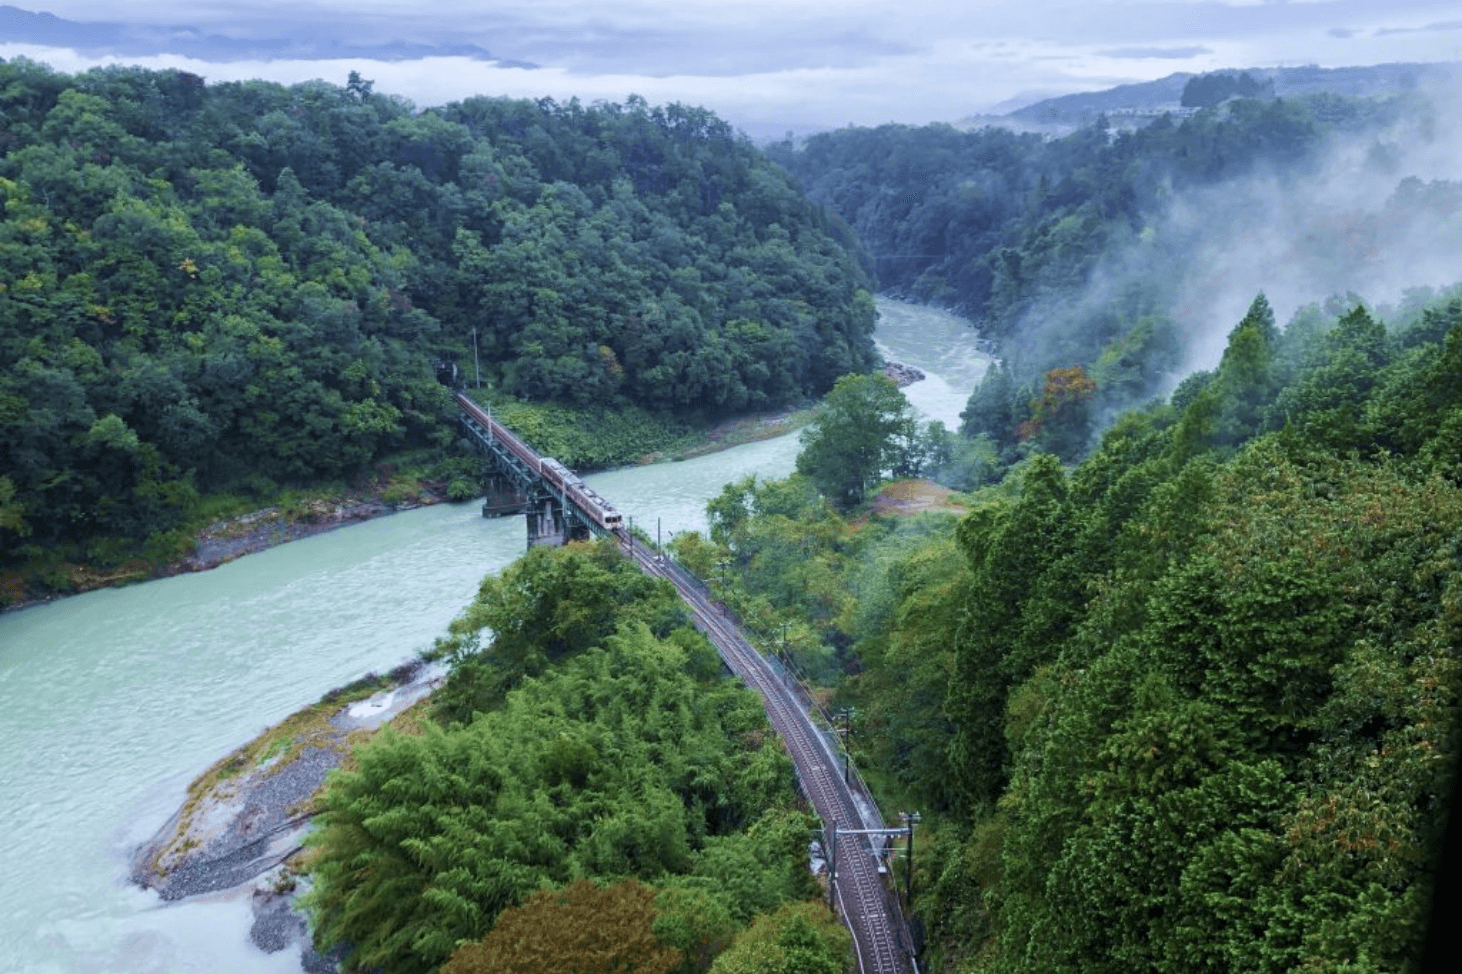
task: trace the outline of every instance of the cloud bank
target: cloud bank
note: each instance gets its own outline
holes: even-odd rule
[[[970,3],[962,0],[722,0],[625,0],[612,6],[578,0],[497,0],[492,5],[452,0],[407,9],[392,0],[300,0],[294,3],[201,1],[182,7],[157,0],[131,0],[122,8],[95,0],[33,0],[34,6],[66,19],[186,26],[233,36],[276,37],[325,32],[349,43],[472,43],[500,57],[542,65],[536,72],[451,57],[400,63],[362,60],[207,63],[166,56],[124,59],[151,67],[180,67],[216,81],[258,77],[287,83],[316,78],[339,82],[353,69],[376,81],[377,89],[401,94],[424,107],[480,94],[618,101],[635,92],[653,102],[680,101],[708,106],[753,135],[892,121],[917,124],[968,117],[1028,91],[1068,93],[1163,77],[1176,70],[1199,72],[1219,68],[1313,63],[1323,66],[1462,59],[1462,36],[1452,29],[1456,0],[1336,0],[1314,3],[1256,3],[1209,0],[1033,0],[1018,4]],[[69,72],[113,61],[101,56],[9,43],[0,38],[0,57],[28,56]]]

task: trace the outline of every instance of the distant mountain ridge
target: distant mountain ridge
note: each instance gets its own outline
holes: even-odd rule
[[[1359,96],[1396,92],[1428,84],[1458,80],[1460,66],[1452,63],[1399,63],[1327,69],[1316,66],[1234,69],[1208,73],[1238,74],[1245,71],[1259,82],[1272,81],[1277,98],[1327,92],[1338,95]],[[1077,93],[1045,99],[996,117],[1034,126],[1085,124],[1101,114],[1139,114],[1178,109],[1186,83],[1198,74],[1181,71],[1155,81],[1123,85],[1102,91]],[[989,121],[993,116],[975,116],[978,121]]]
[[[532,68],[532,63],[498,58],[482,47],[471,44],[429,44],[394,41],[380,44],[355,44],[324,33],[276,38],[240,38],[206,33],[189,26],[156,26],[106,22],[79,22],[30,11],[0,5],[0,42],[25,43],[72,49],[87,55],[150,56],[170,53],[217,63],[251,60],[307,60],[353,58],[392,61],[454,56],[494,62],[505,66]]]

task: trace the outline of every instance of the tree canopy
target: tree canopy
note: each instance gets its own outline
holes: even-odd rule
[[[602,888],[581,878],[558,890],[543,889],[531,894],[521,907],[509,907],[500,915],[491,932],[482,941],[459,947],[439,974],[541,974],[555,970],[580,974],[670,974],[683,959],[679,951],[661,944],[650,930],[655,917],[655,890],[632,880]]]
[[[869,487],[904,461],[918,432],[911,408],[894,381],[883,375],[848,375],[839,379],[825,399],[821,410],[801,435],[802,449],[797,458],[798,469],[839,505],[860,503]]]
[[[964,513],[846,520],[809,498],[801,480],[733,485],[711,505],[710,552],[682,540],[681,549],[737,569],[724,594],[744,616],[811,632],[832,659],[821,672],[858,716],[851,747],[899,798],[926,811],[915,874],[916,904],[933,946],[922,967],[965,972],[1418,971],[1456,775],[1462,683],[1462,467],[1458,464],[1462,306],[1456,290],[1385,321],[1367,307],[1301,309],[1283,330],[1261,294],[1232,330],[1220,365],[1162,402],[1122,415],[1078,465],[1038,452],[1017,463],[1003,482],[962,497]]]
[[[0,63],[0,199],[0,454],[6,458],[0,522],[4,558],[67,543],[89,558],[174,528],[196,513],[199,493],[346,477],[394,449],[451,444],[451,405],[432,368],[442,359],[479,362],[496,395],[602,411],[639,409],[646,416],[708,416],[802,401],[872,363],[873,302],[841,229],[727,123],[702,108],[477,98],[423,112],[360,81],[283,86],[259,81],[211,84],[183,71],[109,67],[70,77],[19,58]]]
[[[555,606],[543,628],[496,632],[487,647],[465,636],[500,617],[498,583],[486,585],[484,599],[456,627],[441,721],[428,719],[418,734],[386,731],[356,751],[352,769],[334,773],[318,802],[320,827],[309,838],[312,887],[307,899],[318,944],[346,944],[350,963],[407,974],[432,972],[450,959],[458,970],[518,970],[516,957],[573,957],[607,971],[634,958],[657,969],[700,971],[729,939],[731,926],[814,892],[804,856],[812,820],[793,797],[791,761],[770,735],[758,696],[726,677],[713,648],[677,616],[662,618],[668,596],[607,543],[541,549],[514,568],[506,584]],[[632,880],[655,886],[655,906]],[[529,937],[553,914],[559,925]],[[597,879],[601,890],[574,881]],[[659,636],[646,619],[663,622]]]

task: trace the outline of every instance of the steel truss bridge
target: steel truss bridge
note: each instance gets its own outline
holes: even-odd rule
[[[487,497],[483,509],[484,517],[521,513],[526,515],[529,547],[544,544],[561,544],[565,541],[601,534],[607,531],[600,513],[579,503],[580,498],[545,475],[545,459],[464,394],[458,393],[455,397],[461,413],[461,422],[468,441],[485,456],[492,472],[487,479]]]

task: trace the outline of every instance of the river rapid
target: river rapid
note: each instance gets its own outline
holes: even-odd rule
[[[248,889],[169,903],[127,882],[129,854],[180,806],[188,783],[214,761],[329,690],[371,671],[386,671],[425,649],[474,595],[482,576],[499,571],[525,550],[526,529],[522,518],[485,520],[473,502],[404,512],[250,555],[211,571],[85,594],[0,617],[0,818],[9,830],[0,857],[0,970],[42,974],[202,972],[236,974],[301,971],[298,948],[267,955],[249,943]],[[705,529],[704,504],[728,482],[747,476],[781,477],[793,470],[799,442],[794,434],[690,460],[595,474],[585,479],[651,534]],[[988,363],[966,322],[934,310],[880,298],[879,345],[886,356],[922,369],[929,377],[905,390],[919,412],[955,428],[959,411]]]

